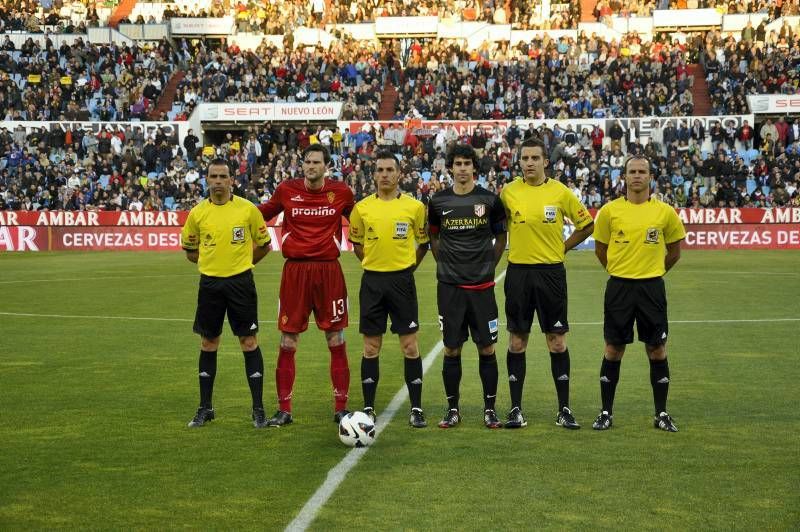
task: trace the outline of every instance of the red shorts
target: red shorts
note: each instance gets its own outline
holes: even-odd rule
[[[286,333],[302,333],[308,328],[309,315],[313,310],[318,328],[325,331],[335,331],[344,329],[348,324],[348,301],[345,280],[339,261],[297,261],[287,260],[284,265],[281,281],[279,300],[278,325],[279,330]]]

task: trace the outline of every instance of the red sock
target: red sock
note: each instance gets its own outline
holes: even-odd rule
[[[346,350],[346,342],[336,346],[329,346],[331,356],[330,363],[330,375],[334,393],[335,411],[346,410],[349,389],[350,375]]]
[[[279,353],[276,370],[275,369],[276,384],[279,406],[280,410],[288,412],[292,411],[291,401],[294,381],[295,379],[295,349],[281,347]]]

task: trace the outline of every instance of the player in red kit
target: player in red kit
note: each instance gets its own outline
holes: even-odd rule
[[[338,423],[346,412],[350,376],[343,331],[348,324],[348,301],[344,276],[339,262],[342,216],[348,217],[354,205],[354,194],[345,183],[325,179],[325,172],[332,159],[328,150],[322,144],[313,144],[304,149],[302,164],[304,178],[284,181],[276,189],[269,201],[258,207],[266,221],[283,212],[282,239],[282,253],[286,259],[282,275],[279,300],[278,327],[282,334],[276,370],[276,381],[279,409],[267,422],[267,426],[278,427],[293,423],[291,401],[295,374],[295,355],[300,334],[308,328],[309,316],[313,310],[318,328],[324,331],[331,356],[330,373],[334,395],[334,421]]]

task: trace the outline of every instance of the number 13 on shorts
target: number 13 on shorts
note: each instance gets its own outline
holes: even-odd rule
[[[348,302],[346,298],[339,298],[331,301],[332,309],[332,318],[340,318],[346,314],[348,306]]]

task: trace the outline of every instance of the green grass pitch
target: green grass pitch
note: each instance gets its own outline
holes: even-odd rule
[[[601,434],[589,427],[599,408],[598,374],[602,349],[602,293],[606,277],[590,251],[568,255],[571,333],[567,336],[572,358],[572,407],[583,429],[572,433],[555,426],[555,396],[545,344],[538,331],[531,336],[524,406],[530,425],[521,431],[489,431],[482,427],[482,405],[474,345],[465,347],[462,392],[463,426],[443,432],[434,426],[445,410],[440,354],[426,375],[423,401],[431,426],[423,431],[406,427],[406,404],[317,515],[311,529],[421,530],[640,529],[797,530],[800,526],[800,418],[797,414],[800,395],[800,252],[698,252],[687,252],[667,279],[671,326],[669,353],[672,374],[669,407],[681,432],[672,435],[653,429],[648,367],[641,343],[631,346],[623,362],[612,430]],[[242,356],[227,326],[223,334],[214,404],[219,417],[207,427],[194,431],[185,427],[197,405],[197,338],[191,331],[198,274],[180,253],[3,253],[0,262],[0,529],[284,529],[347,451],[336,436],[324,338],[314,327],[300,338],[293,427],[259,431],[252,428]],[[256,269],[262,324],[260,340],[266,364],[265,395],[268,414],[274,410],[274,369],[278,340],[274,319],[282,259],[273,253]],[[425,356],[440,340],[435,303],[435,262],[429,256],[417,272],[421,319],[420,350]],[[396,339],[386,336],[377,407],[382,410],[402,385],[402,363]],[[361,406],[359,379],[360,339],[353,322],[346,333],[352,374],[351,407]],[[350,253],[342,258],[351,293],[351,321],[357,321],[360,266]],[[503,416],[509,404],[505,367],[506,334],[502,334],[497,348],[501,375],[498,408]]]

